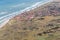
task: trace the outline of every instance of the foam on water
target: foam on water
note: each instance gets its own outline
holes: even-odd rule
[[[40,1],[40,2],[38,2],[30,7],[28,7],[23,10],[17,12],[13,12],[14,13],[9,14],[2,17],[0,17],[0,28],[8,22],[9,19],[13,18],[14,16],[16,16],[16,15],[20,14],[26,11],[29,11],[49,2],[52,2],[52,0],[50,0],[48,1],[48,0]],[[8,18],[8,19],[7,18]],[[6,19],[7,19],[7,20]]]

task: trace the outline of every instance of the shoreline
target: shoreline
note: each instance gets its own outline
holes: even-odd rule
[[[27,11],[33,10],[34,9],[45,4],[49,2],[54,2],[51,0],[47,1],[38,2],[35,4],[22,10],[17,12],[14,12],[11,14],[3,17],[1,18],[4,18],[8,16],[9,16],[9,19],[6,19],[6,21],[0,24],[0,28],[1,28],[7,23],[8,23],[9,20],[16,16],[17,15],[18,15]],[[12,14],[16,14],[14,16]],[[44,2],[44,3],[43,4],[43,2]]]

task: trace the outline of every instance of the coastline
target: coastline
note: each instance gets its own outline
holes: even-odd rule
[[[0,18],[0,19],[5,18],[9,17],[8,18],[7,20],[6,18],[6,21],[0,24],[0,28],[1,28],[6,24],[7,24],[9,20],[17,15],[18,15],[25,12],[25,11],[29,11],[34,9],[47,3],[52,2],[52,0],[48,0],[50,1],[45,1],[44,3],[42,2],[38,2],[35,4],[22,10],[17,12],[13,12],[13,13]]]

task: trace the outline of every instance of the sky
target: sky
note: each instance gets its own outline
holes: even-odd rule
[[[42,2],[43,3],[49,1],[47,0],[0,0],[0,24],[4,22],[4,20],[5,22],[7,18],[8,19],[13,16],[19,13],[17,12],[20,11],[24,9],[33,5],[38,2]]]

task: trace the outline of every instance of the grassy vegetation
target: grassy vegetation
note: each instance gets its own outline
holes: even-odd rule
[[[57,9],[59,9],[59,5],[56,5],[56,8],[54,4],[56,3],[52,4],[54,3],[50,3],[49,5],[41,7],[39,7],[33,10],[28,12],[24,12],[24,13],[15,17],[8,22],[5,26],[0,29],[0,40],[60,40],[60,15],[57,14],[60,14],[59,10]],[[58,4],[59,4],[59,3],[58,2]],[[46,7],[46,8],[45,9],[45,7]],[[41,9],[40,10],[40,8],[41,8]],[[47,14],[46,15],[46,13],[47,13]]]

